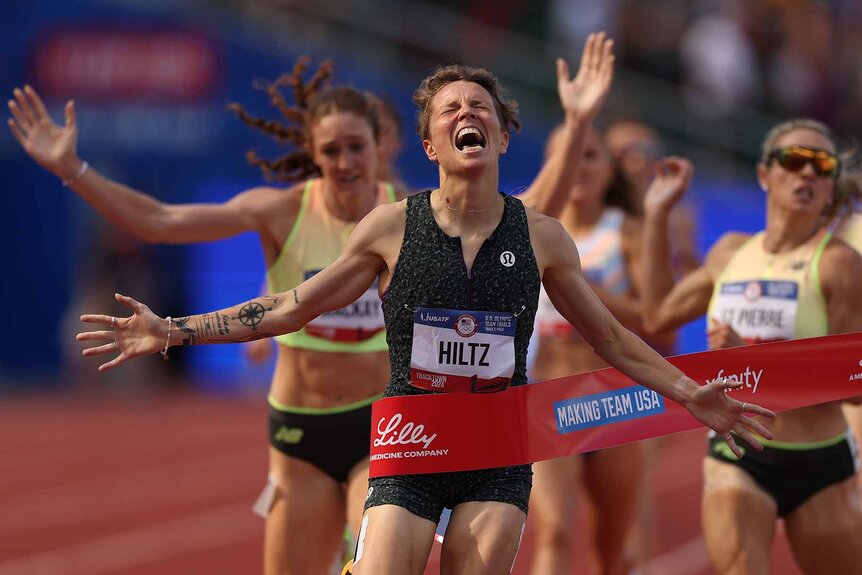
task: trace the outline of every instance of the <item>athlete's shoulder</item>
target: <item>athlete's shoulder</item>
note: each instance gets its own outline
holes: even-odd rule
[[[714,258],[722,258],[731,256],[750,240],[754,234],[735,231],[731,231],[723,234],[711,247],[707,255],[707,259]]]
[[[721,235],[718,240],[714,243],[713,248],[728,249],[739,248],[754,236],[755,234],[749,232],[729,231]]]
[[[851,246],[841,239],[832,237],[823,250],[818,266],[820,286],[828,302],[834,297],[857,300],[862,298],[862,284],[856,280],[862,276],[862,255]]]
[[[304,183],[299,183],[286,188],[282,188],[271,186],[260,186],[247,189],[233,198],[230,203],[236,206],[249,211],[261,218],[269,221],[273,218],[281,221],[294,218],[300,209]]]
[[[712,245],[704,259],[704,266],[715,280],[727,266],[733,257],[739,250],[744,245],[754,236],[749,233],[731,231],[724,234]]]
[[[402,215],[406,214],[408,198],[405,197],[389,203],[381,204],[375,207],[369,215],[376,213],[378,214],[374,217],[392,217],[398,215]]]
[[[306,182],[300,182],[284,187],[266,185],[249,188],[237,195],[256,198],[275,198],[279,197],[283,198],[289,196],[297,195],[301,196],[303,190],[305,186]]]
[[[367,233],[372,233],[379,236],[387,236],[392,233],[403,231],[405,226],[407,206],[407,198],[399,201],[379,205],[372,209],[361,221],[356,230],[361,229]]]
[[[304,183],[299,183],[286,188],[282,188],[271,186],[258,186],[247,189],[235,196],[231,201],[257,205],[262,205],[268,208],[275,203],[295,203],[298,205],[301,200]]]
[[[548,234],[566,233],[564,228],[558,219],[546,215],[524,204],[524,210],[526,214],[528,224],[530,229],[531,235],[535,233]],[[517,198],[512,198],[518,201]]]
[[[378,205],[361,220],[351,234],[344,252],[374,254],[381,257],[386,261],[395,261],[403,239],[406,221],[406,207],[407,199],[392,203]]]
[[[858,262],[862,262],[862,256],[855,248],[842,238],[832,236],[824,248],[822,253],[821,260],[822,264],[826,263],[839,265],[837,266],[847,265],[854,269]]]
[[[555,218],[551,217],[525,206],[530,237],[534,250],[538,255],[545,254],[549,256],[574,245],[573,240],[560,221]]]

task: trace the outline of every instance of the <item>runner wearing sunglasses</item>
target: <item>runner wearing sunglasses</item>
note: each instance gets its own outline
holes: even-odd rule
[[[847,198],[833,138],[828,129],[818,122],[799,120],[778,124],[764,140],[757,176],[767,202],[766,229],[754,235],[728,232],[712,246],[702,266],[675,284],[670,269],[667,227],[668,213],[689,185],[692,168],[687,161],[677,158],[666,159],[646,198],[643,263],[645,324],[648,331],[675,328],[707,312],[709,348],[716,349],[762,342],[862,331],[862,257],[844,242],[833,238],[823,222],[846,204]],[[862,573],[862,510],[855,478],[859,458],[839,401],[785,412],[770,422],[757,417],[776,436],[761,453],[748,450],[742,459],[725,448],[722,438],[713,436],[703,466],[705,479],[702,506],[702,526],[709,556],[716,573],[767,573],[770,548],[778,518],[782,518],[794,556],[805,573]]]
[[[835,153],[831,151],[795,145],[773,149],[767,155],[767,163],[774,161],[781,165],[786,170],[792,172],[800,172],[809,164],[817,176],[836,179],[839,175],[841,170],[841,161]]]

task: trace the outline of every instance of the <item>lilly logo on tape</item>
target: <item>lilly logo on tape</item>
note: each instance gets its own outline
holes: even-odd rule
[[[402,417],[402,413],[396,413],[384,426],[385,418],[381,418],[377,427],[377,432],[380,437],[374,439],[372,444],[376,447],[389,445],[408,444],[421,444],[426,450],[438,435],[435,433],[429,436],[425,432],[425,427],[421,424],[417,425],[412,422],[407,422],[401,427]]]

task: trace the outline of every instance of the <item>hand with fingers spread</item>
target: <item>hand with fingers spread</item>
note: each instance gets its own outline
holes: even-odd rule
[[[574,79],[570,79],[570,71],[567,62],[561,58],[557,58],[557,81],[559,98],[567,117],[586,118],[593,119],[606,99],[612,83],[614,67],[613,40],[607,38],[604,32],[590,34],[585,43],[578,72]]]
[[[76,153],[77,139],[77,129],[74,103],[70,100],[65,107],[65,125],[61,126],[55,123],[48,113],[42,100],[32,87],[26,85],[23,89],[15,88],[13,92],[14,99],[7,101],[12,117],[6,121],[12,133],[27,154],[31,156],[38,164],[64,181],[72,179],[79,171],[82,164]]]
[[[601,108],[608,94],[613,78],[613,42],[602,33],[590,34],[585,43],[578,73],[572,80],[569,67],[565,60],[558,58],[556,63],[558,96],[566,118],[552,152],[534,181],[526,191],[519,196],[524,204],[541,213],[553,217],[558,217],[568,201],[573,182],[579,172],[586,140],[594,118]]]
[[[727,392],[740,388],[744,384],[731,382],[725,379],[719,379],[698,388],[685,406],[693,416],[724,438],[733,453],[740,458],[744,455],[737,445],[731,432],[742,438],[757,450],[762,450],[764,446],[756,439],[755,434],[767,439],[773,439],[773,435],[763,424],[745,415],[751,414],[775,418],[775,412],[749,402],[741,402],[728,396]]]
[[[83,350],[83,356],[91,356],[114,353],[119,353],[116,357],[100,366],[98,371],[105,371],[138,356],[154,354],[164,349],[168,332],[167,320],[156,315],[145,305],[127,296],[115,293],[115,299],[130,308],[133,312],[132,317],[120,318],[98,314],[81,315],[81,322],[105,325],[108,329],[78,333],[76,341],[100,342],[100,344]]]
[[[666,157],[656,164],[656,175],[646,192],[644,200],[644,212],[649,213],[667,213],[677,203],[687,190],[690,184],[694,171],[693,165],[687,159],[680,157]]]

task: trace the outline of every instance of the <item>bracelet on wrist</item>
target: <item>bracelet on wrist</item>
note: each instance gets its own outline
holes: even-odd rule
[[[81,165],[75,174],[71,177],[67,179],[62,180],[62,186],[69,187],[73,183],[82,177],[89,167],[88,161],[82,161]]]
[[[167,361],[169,358],[168,354],[168,350],[170,346],[170,341],[172,326],[172,320],[171,316],[167,316],[166,320],[167,322],[167,335],[164,348],[160,353],[163,359]]]

